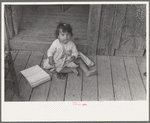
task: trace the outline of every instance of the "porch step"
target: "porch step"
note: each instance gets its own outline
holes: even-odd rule
[[[15,49],[22,50],[26,50],[41,51],[46,51],[50,46],[55,39],[54,37],[38,36],[20,35],[16,35],[11,41],[10,39],[10,44],[12,49],[15,50]],[[87,42],[85,38],[73,38],[73,41],[76,45],[81,46],[87,46]]]

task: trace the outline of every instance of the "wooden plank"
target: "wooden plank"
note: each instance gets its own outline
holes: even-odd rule
[[[97,46],[99,31],[100,16],[101,14],[101,5],[90,5],[89,19],[88,22],[87,38],[89,48],[88,49],[88,55],[96,55]]]
[[[57,78],[57,74],[53,74],[52,79],[52,81],[49,94],[48,97],[48,99],[46,100],[51,101],[63,101],[64,100],[64,96],[66,89],[65,91],[66,87],[66,82],[67,80],[66,79],[62,80]]]
[[[133,101],[134,100],[145,100],[146,98],[146,94],[145,89],[143,84],[142,79],[139,72],[135,57],[124,57],[124,60],[127,74],[129,82],[131,93]]]
[[[50,88],[51,81],[48,81],[34,88],[33,89],[31,96],[30,101],[46,101],[47,100],[47,96]]]
[[[120,55],[125,56],[142,56],[145,49],[146,42],[146,38],[145,38],[146,32],[145,31],[142,32],[141,34],[141,30],[143,30],[145,29],[143,28],[146,24],[143,20],[145,21],[145,19],[143,19],[142,22],[140,17],[139,19],[139,14],[142,9],[137,7],[139,5],[127,5],[126,14],[125,25],[123,26],[121,40],[118,48],[118,52],[116,49],[116,55],[122,54]],[[143,12],[143,16],[145,13],[146,12]],[[145,33],[143,33],[143,32],[145,32]]]
[[[128,100],[132,100],[131,93],[130,95],[130,90],[127,77],[124,65],[123,57],[118,57],[112,56],[114,57],[110,57],[112,72],[113,85],[114,87],[115,100],[119,101],[120,100],[124,100],[122,101]]]
[[[113,55],[114,53],[113,49],[118,49],[120,41],[122,30],[123,26],[125,22],[125,15],[126,9],[126,5],[115,5],[115,11],[113,23],[112,32],[112,39],[111,48],[108,49],[112,49],[108,52],[112,52],[108,54],[110,55]]]
[[[50,46],[52,42],[32,42],[28,41],[28,42],[21,40],[23,41],[18,41],[14,40],[10,42],[12,43],[10,44],[12,49],[16,49],[21,50],[19,49],[23,50],[38,51],[44,52],[47,51]],[[87,54],[87,49],[88,51],[87,46],[88,45],[77,45],[79,44],[76,45],[78,50],[85,54]]]
[[[15,34],[18,34],[19,30],[18,32],[20,24],[22,15],[22,11],[23,7],[18,5],[13,5],[11,6],[12,12],[12,17],[13,23]]]
[[[136,45],[138,49],[142,49],[142,50],[146,49],[146,4],[139,4],[135,5],[136,7],[136,13],[137,11],[136,20],[137,21],[135,27],[135,32],[134,34],[135,38],[135,42],[137,42]]]
[[[18,82],[20,83],[20,80],[22,76],[20,72],[22,70],[25,68],[27,62],[30,55],[30,51],[19,51],[19,52],[15,60],[14,65],[15,69]],[[19,89],[20,91],[20,88]]]
[[[101,19],[99,23],[100,23],[99,27],[100,26],[98,43],[95,45],[98,45],[97,54],[100,55],[109,55],[109,49],[111,48],[109,48],[111,44],[112,36],[112,29],[115,9],[115,5],[102,5]],[[91,43],[92,45],[92,42]]]
[[[99,101],[110,101],[114,100],[114,95],[112,83],[111,69],[110,65],[110,61],[109,56],[97,56],[97,60],[98,76],[98,81]]]
[[[18,35],[14,37],[13,40],[12,39],[10,43],[12,44],[16,42],[31,43],[41,43],[48,44],[52,42],[57,38],[54,37],[40,36],[28,35]],[[87,45],[86,40],[84,37],[76,37],[76,36],[73,38],[71,39],[73,40],[75,44],[83,45]],[[82,42],[79,42],[80,41]]]
[[[82,70],[80,69],[78,69],[80,74],[81,75],[77,76],[73,73],[69,73],[68,76],[67,85],[66,90],[65,101],[81,101],[81,96],[82,82]]]
[[[15,57],[16,58],[19,51],[11,51],[11,53],[13,61],[15,61]],[[9,71],[7,71],[9,70],[5,71],[5,79],[7,76]],[[5,64],[5,68],[8,68],[8,64],[6,62]]]
[[[10,5],[5,5],[5,19],[6,25],[6,29],[8,32],[9,37],[11,40],[14,36],[14,30],[13,25],[12,14],[11,16],[12,12],[11,7]]]
[[[5,101],[12,101],[12,98],[14,94],[14,91],[13,90],[8,88],[9,89],[5,90]]]
[[[22,76],[20,82],[19,83],[20,95],[19,100],[28,101],[30,97],[32,89],[31,87],[25,78]],[[38,64],[38,66],[41,62],[43,55],[43,54],[37,51],[33,51],[31,54],[31,55],[28,61],[26,61],[26,65],[27,64],[25,68],[23,69],[31,67]],[[14,95],[13,101],[18,101],[18,98],[15,96]]]
[[[140,71],[140,73],[142,77],[144,84],[144,85],[147,91],[147,79],[146,81],[147,77],[145,76],[144,75],[145,71],[146,73],[146,58],[144,57],[136,57],[137,64]]]
[[[83,84],[82,97],[82,101],[97,101],[98,100],[97,85],[97,75],[89,76],[91,77],[86,77],[84,71],[83,73]],[[92,71],[92,69],[96,69],[97,64],[96,60],[96,56],[89,56],[89,57],[95,64],[96,65],[90,68]]]
[[[30,101],[46,101],[48,96],[51,84],[51,80],[49,81],[48,81],[34,88],[33,89],[31,96]],[[50,72],[51,71],[44,69],[46,73],[47,71],[48,75],[49,73],[52,78],[52,74],[50,74]],[[42,55],[44,55],[43,59],[47,58],[47,53],[46,52]],[[41,66],[42,68],[42,65]]]
[[[51,5],[53,6],[49,5],[50,6],[45,5],[41,5],[37,7],[37,11],[34,11],[33,6],[24,6],[23,11],[24,18],[25,17],[31,16],[30,17],[39,15],[40,17],[42,14],[42,17],[46,15],[46,16],[50,15],[48,16],[56,15],[56,16],[60,15],[79,17],[83,17],[83,18],[87,17],[89,13],[88,14],[89,10],[89,5],[85,5],[87,6],[83,5],[79,6],[80,5],[73,5],[75,6],[70,8],[70,9],[63,13],[61,12],[60,5]]]
[[[124,48],[120,48],[115,51],[115,56],[143,56],[144,50],[137,50],[135,49],[125,50],[125,48],[123,49]],[[125,45],[125,47],[126,47],[126,46]]]
[[[26,63],[28,60],[30,53],[30,51],[19,51],[14,63],[14,67],[15,69],[18,82],[20,81],[21,75],[20,71],[24,69],[26,65]],[[9,73],[6,79],[11,79],[11,77],[10,73]],[[12,98],[11,96],[10,98]]]

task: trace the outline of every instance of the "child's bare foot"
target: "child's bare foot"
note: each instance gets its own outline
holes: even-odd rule
[[[77,69],[75,68],[74,67],[73,71],[78,77],[79,73]]]
[[[88,77],[96,74],[97,72],[96,68],[95,70],[91,70],[85,74],[87,75],[85,76],[89,76]]]

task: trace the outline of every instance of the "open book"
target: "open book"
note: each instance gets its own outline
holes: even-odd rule
[[[42,68],[37,65],[36,65],[32,67],[31,67],[21,71],[21,72],[23,75],[27,80],[31,86],[31,87],[35,87],[51,79],[49,74],[45,72]]]

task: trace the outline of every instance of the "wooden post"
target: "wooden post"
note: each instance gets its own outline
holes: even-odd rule
[[[11,6],[9,5],[5,5],[5,19],[6,27],[8,30],[9,38],[12,39],[13,38],[15,33],[14,32],[13,22],[12,17]]]
[[[87,38],[88,44],[88,55],[96,55],[97,47],[98,38],[99,36],[98,37],[99,33],[99,25],[100,21],[101,9],[101,5],[90,5],[89,19],[88,22]]]

